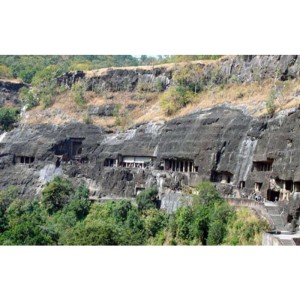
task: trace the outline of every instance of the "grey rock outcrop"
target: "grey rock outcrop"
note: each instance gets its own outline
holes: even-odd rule
[[[223,105],[203,110],[166,122],[153,122],[137,125],[123,132],[109,132],[97,126],[75,123],[62,126],[46,125],[22,126],[0,136],[0,189],[16,184],[20,189],[20,197],[26,198],[38,196],[44,183],[59,174],[69,177],[76,184],[82,182],[88,185],[94,199],[113,197],[133,197],[140,191],[153,185],[158,186],[161,199],[165,199],[164,205],[168,208],[168,195],[177,194],[186,185],[194,187],[202,181],[207,180],[213,181],[223,194],[230,195],[237,192],[249,195],[254,191],[270,200],[279,200],[286,211],[286,218],[297,219],[298,199],[293,196],[300,191],[300,107],[279,113],[273,117],[254,117],[239,109]],[[217,84],[231,81],[244,82],[274,78],[285,80],[299,76],[299,56],[239,56],[237,57],[225,57],[215,64],[203,66],[203,81],[213,80]],[[97,86],[107,91],[131,91],[145,83],[149,84],[147,88],[155,87],[155,83],[158,78],[165,88],[172,83],[172,73],[163,68],[155,68],[151,70],[134,69],[128,70],[108,70],[105,74],[86,78],[85,72],[69,73],[60,78],[60,83],[70,86],[78,80],[86,80],[88,90]],[[89,114],[110,115],[114,106],[90,107]],[[290,206],[285,204],[291,199]]]
[[[298,55],[241,55],[239,56],[225,56],[215,63],[211,64],[196,63],[199,67],[199,75],[203,87],[213,84],[225,84],[231,82],[243,83],[248,82],[261,81],[272,78],[284,81],[289,79],[298,78],[300,75],[300,60]],[[87,90],[93,90],[109,92],[128,91],[132,92],[138,89],[142,91],[164,91],[169,85],[173,84],[173,77],[176,71],[177,65],[168,68],[158,66],[151,69],[140,68],[130,69],[119,68],[109,69],[97,76],[97,70],[93,76],[92,70],[88,73],[80,71],[73,72],[69,72],[57,79],[58,84],[64,84],[69,87],[76,82],[80,80],[85,80]]]
[[[2,79],[0,79],[0,107],[4,106],[7,102],[11,104],[16,105],[20,104],[19,93],[18,93],[21,88],[27,86],[27,85],[21,82],[14,81]]]
[[[90,91],[93,90],[110,92],[129,91],[134,91],[138,86],[140,90],[155,91],[162,91],[166,89],[170,83],[171,72],[166,70],[164,67],[155,67],[151,70],[142,69],[137,67],[136,69],[107,69],[107,71],[100,75],[88,75],[84,72],[79,71],[75,72],[69,72],[58,78],[57,81],[59,85],[65,85],[70,88],[75,82],[84,80],[86,84],[86,90]]]
[[[88,113],[89,115],[102,116],[113,116],[115,111],[116,111],[117,106],[114,104],[106,104],[108,105],[96,106],[89,106],[88,109]]]

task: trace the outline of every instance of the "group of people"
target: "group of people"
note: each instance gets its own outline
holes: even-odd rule
[[[267,200],[259,194],[255,192],[253,192],[249,195],[244,192],[242,192],[241,196],[243,197],[241,198],[252,200],[254,200],[258,202],[264,202]]]

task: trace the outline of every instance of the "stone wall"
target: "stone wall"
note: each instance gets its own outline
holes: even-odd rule
[[[280,240],[281,239],[279,239],[272,234],[267,233],[263,233],[262,238],[262,245],[265,246],[282,246],[282,244]]]

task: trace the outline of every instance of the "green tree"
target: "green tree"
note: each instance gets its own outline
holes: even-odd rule
[[[235,211],[234,210],[228,203],[224,202],[216,202],[213,206],[211,211],[210,218],[209,229],[207,239],[207,244],[210,245],[218,245],[222,244],[227,232],[228,225],[231,220],[235,215]]]
[[[259,219],[256,215],[247,208],[240,208],[235,215],[231,219],[229,223],[228,223],[226,236],[224,240],[224,244],[231,245],[261,245],[262,239],[262,233],[270,229],[269,224],[264,220]]]
[[[143,215],[144,219],[144,223],[145,231],[148,237],[152,237],[156,236],[156,234],[165,228],[167,227],[168,221],[166,213],[160,210],[155,209],[151,208],[153,209],[146,210]]]
[[[226,228],[225,224],[220,221],[216,220],[210,224],[207,240],[207,245],[220,245],[222,242],[226,233]]]
[[[17,188],[12,186],[13,187],[8,187],[7,189],[0,191],[0,233],[4,231],[7,223],[6,216],[5,214],[8,208],[11,204],[17,197],[18,193],[18,189]]]
[[[0,245],[49,245],[53,243],[51,236],[42,228],[46,221],[46,215],[42,211],[40,205],[37,201],[27,201],[15,200],[9,207],[6,213],[7,223],[7,227],[5,231],[0,236]]]
[[[158,191],[156,187],[152,187],[147,189],[146,189],[137,195],[136,200],[139,211],[142,211],[147,209],[154,208],[156,207],[155,200],[157,199]]]
[[[176,226],[176,237],[177,237],[182,240],[190,240],[191,238],[191,226],[190,226],[193,220],[193,212],[191,208],[189,207],[183,207],[179,209],[178,209],[175,214]]]
[[[112,215],[116,221],[117,222],[122,222],[122,223],[126,221],[129,213],[132,208],[132,205],[130,201],[126,200],[123,200],[116,202],[112,210]]]
[[[163,110],[167,115],[171,115],[178,111],[181,108],[185,106],[192,101],[193,97],[193,93],[187,88],[181,85],[177,86],[173,86],[168,88],[160,97],[160,104]]]
[[[70,181],[59,176],[56,176],[52,181],[48,182],[42,192],[42,200],[43,204],[49,213],[52,214],[61,209],[66,205],[69,200],[69,197],[73,191],[73,189],[72,185]]]
[[[76,216],[77,220],[83,220],[88,214],[91,206],[91,202],[89,200],[89,190],[85,185],[81,184],[76,190],[74,195],[71,199],[66,208],[68,210],[74,211]]]
[[[28,110],[38,105],[39,103],[38,97],[37,93],[32,90],[30,90],[26,87],[22,87],[19,91],[19,96],[25,104],[26,105]]]
[[[214,203],[222,200],[222,199],[219,193],[216,189],[214,185],[210,182],[203,182],[199,184],[196,189],[197,190],[197,194],[194,198],[194,201],[202,205],[210,204],[214,204]]]
[[[100,220],[94,219],[88,221],[86,220],[82,223],[78,223],[72,235],[70,240],[70,244],[79,245],[119,245],[119,241],[121,234],[120,226],[119,228],[113,221],[108,219],[106,220]]]
[[[85,89],[84,83],[82,82],[77,82],[72,86],[71,91],[72,96],[74,99],[76,103],[79,107],[84,107],[86,102],[85,101],[84,93]]]
[[[0,108],[0,125],[1,129],[7,131],[11,129],[12,129],[14,122],[15,124],[18,120],[18,118],[19,110],[15,108]]]

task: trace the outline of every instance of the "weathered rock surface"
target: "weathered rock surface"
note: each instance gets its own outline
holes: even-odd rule
[[[40,166],[54,159],[55,146],[70,138],[83,138],[83,149],[81,156],[86,156],[89,164],[95,165],[97,171],[102,172],[105,159],[109,158],[116,159],[120,156],[142,156],[153,157],[153,169],[161,169],[165,159],[184,160],[192,160],[199,170],[192,174],[187,174],[191,185],[195,180],[195,184],[201,180],[219,181],[223,174],[229,174],[231,182],[236,186],[241,181],[245,181],[245,187],[250,189],[259,180],[265,180],[267,189],[270,177],[278,178],[284,180],[300,181],[299,158],[300,145],[297,128],[300,123],[300,111],[296,108],[294,112],[268,120],[264,118],[257,119],[245,114],[240,110],[222,106],[207,110],[203,110],[193,114],[164,123],[151,123],[139,125],[124,132],[110,134],[98,127],[92,125],[76,124],[71,124],[64,126],[45,125],[25,126],[5,134],[1,141],[1,153],[0,168],[6,173],[13,164],[14,157],[26,156],[35,158],[33,166]],[[272,172],[257,172],[251,168],[253,161],[266,161],[269,159],[273,159]],[[73,165],[68,168],[70,174],[81,174],[81,170],[75,171],[78,167]],[[116,173],[118,180],[127,176],[118,174],[115,170],[110,170]],[[2,186],[6,183],[2,177]],[[265,188],[263,183],[261,189]]]
[[[170,83],[171,72],[166,70],[164,67],[157,67],[150,70],[141,69],[137,67],[136,69],[109,69],[101,75],[88,75],[83,72],[68,72],[57,80],[58,84],[63,84],[70,87],[76,82],[82,80],[86,80],[86,90],[93,90],[110,92],[127,91],[132,91],[138,87],[142,90],[152,91],[165,90]]]
[[[158,186],[163,205],[167,206],[172,194],[176,195],[183,185],[195,186],[203,180],[210,180],[216,183],[223,194],[229,195],[237,192],[249,194],[254,191],[271,200],[279,199],[286,210],[286,218],[295,218],[298,207],[298,198],[293,196],[300,191],[300,109],[296,108],[281,112],[273,117],[262,117],[258,118],[248,115],[243,110],[225,105],[203,110],[166,122],[140,124],[123,132],[112,133],[95,126],[76,123],[63,126],[46,125],[24,126],[0,135],[0,189],[16,184],[20,189],[20,196],[25,198],[38,196],[44,183],[60,173],[68,177],[77,184],[81,182],[87,184],[94,199],[106,197],[134,197],[138,191],[153,185]],[[226,57],[216,64],[203,66],[204,81],[212,80],[218,84],[234,80],[241,83],[268,78],[278,78],[282,80],[299,76],[299,56],[240,56],[238,57]],[[59,79],[61,84],[71,85],[78,80],[87,79],[87,89],[98,88],[108,91],[132,91],[144,82],[154,88],[157,79],[166,88],[172,81],[172,73],[163,68],[155,68],[151,70],[109,70],[104,74],[85,78],[85,72],[69,73]],[[90,107],[90,114],[109,115],[114,108],[110,106]],[[288,199],[294,199],[288,207]],[[145,169],[144,162],[149,162]],[[166,167],[170,163],[173,168]]]
[[[96,106],[89,106],[88,109],[88,113],[89,115],[102,116],[113,116],[117,106],[114,104],[106,104],[108,105]]]
[[[20,103],[18,91],[23,87],[27,85],[21,82],[8,80],[0,79],[0,107],[4,106],[7,102],[11,104],[16,105]]]
[[[300,71],[300,63],[298,55],[241,55],[243,56],[223,57],[217,65],[210,65],[205,68],[204,72],[208,81],[213,78],[216,83],[221,82],[234,81],[242,83],[244,82],[259,81],[270,78],[276,78],[281,80],[285,80],[299,77]]]
[[[216,84],[224,84],[230,82],[236,82],[241,83],[259,81],[272,78],[284,81],[289,79],[298,78],[300,75],[300,60],[298,55],[243,55],[239,56],[229,56],[222,58],[217,62],[213,64],[209,64],[197,63],[202,71],[200,76],[203,86],[213,83]],[[150,69],[137,68],[135,69],[109,69],[99,75],[95,72],[93,75],[93,71],[85,72],[80,71],[67,73],[58,79],[58,84],[64,84],[69,87],[76,82],[80,80],[86,80],[86,90],[93,90],[110,92],[127,91],[133,91],[137,89],[149,91],[164,91],[173,81],[173,77],[176,67],[170,68],[157,66]]]

